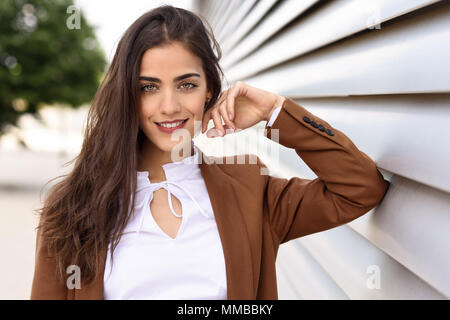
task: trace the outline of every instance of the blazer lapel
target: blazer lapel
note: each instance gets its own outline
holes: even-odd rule
[[[200,167],[211,202],[223,248],[226,267],[227,289],[227,300],[255,299],[254,294],[256,290],[253,280],[253,273],[250,244],[242,212],[236,199],[232,198],[232,195],[239,194],[239,190],[232,190],[232,185],[230,180],[230,176],[223,172],[216,163],[212,163],[214,157],[203,156]],[[230,167],[233,164],[225,164]],[[225,157],[221,159],[224,161]]]
[[[220,158],[209,157],[205,155],[199,150],[200,163],[199,165],[210,199],[214,213],[224,253],[226,268],[227,290],[227,299],[232,300],[255,299],[256,288],[253,279],[253,269],[249,239],[243,216],[244,212],[241,211],[239,204],[232,196],[240,192],[237,190],[232,190],[232,184],[230,182],[231,177],[222,171],[214,160]],[[82,285],[80,289],[75,289],[67,295],[69,299],[83,300],[94,299],[101,300],[103,297],[103,281],[107,253],[106,249],[99,254],[100,265],[98,269],[102,271],[90,284]],[[225,157],[221,158],[224,164]],[[233,164],[225,164],[230,166]]]

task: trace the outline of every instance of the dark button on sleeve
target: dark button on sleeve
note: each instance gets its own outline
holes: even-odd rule
[[[311,121],[309,117],[305,116],[304,115],[303,120],[307,123],[311,123]]]
[[[314,128],[318,128],[320,126],[314,121],[312,121],[311,124]]]
[[[334,132],[329,129],[326,129],[325,131],[328,135],[333,136],[334,136]]]
[[[319,125],[319,127],[318,127],[320,131],[324,132],[325,131],[325,127],[322,126],[324,125]]]

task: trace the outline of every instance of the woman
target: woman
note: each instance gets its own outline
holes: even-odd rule
[[[146,13],[133,23],[122,37],[111,65],[95,97],[90,111],[83,145],[72,172],[52,189],[43,206],[37,234],[35,270],[31,293],[31,299],[277,299],[275,260],[279,245],[287,241],[344,224],[366,213],[381,201],[389,185],[377,169],[375,163],[355,146],[344,134],[290,99],[239,82],[222,93],[219,62],[221,53],[212,33],[207,31],[200,18],[188,11],[170,6],[162,6]],[[207,132],[208,137],[221,136],[250,127],[261,121],[267,121],[268,138],[277,131],[279,143],[294,150],[319,177],[313,180],[297,178],[282,179],[260,173],[267,167],[257,158],[254,164],[246,154],[244,164],[239,164],[236,157],[231,164],[222,158],[205,157],[192,141],[199,123],[204,134],[211,118],[215,127]],[[211,44],[217,49],[218,57],[214,53]]]

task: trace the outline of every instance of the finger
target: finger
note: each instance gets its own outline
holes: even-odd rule
[[[206,111],[205,112],[203,116],[202,123],[202,134],[206,131],[208,124],[211,118],[211,110],[212,110],[211,108]]]
[[[223,137],[225,134],[225,130],[223,127],[222,123],[222,119],[216,107],[211,113],[211,116],[213,120],[215,128],[219,130]]]
[[[226,134],[231,134],[237,132],[237,129],[230,127],[226,124],[224,126]]]
[[[220,115],[221,115],[225,122],[226,126],[234,130],[235,129],[235,125],[234,124],[229,118],[227,108],[227,103],[223,103],[219,108]]]
[[[202,121],[202,133],[205,133],[208,127],[208,124],[211,119],[212,119],[211,115],[212,109],[213,111],[216,107],[218,105],[223,101],[224,97],[224,96],[222,93],[217,99],[213,106],[209,106],[211,107],[204,113]]]
[[[218,98],[213,106],[209,109],[209,114],[204,118],[208,118],[204,121],[207,122],[202,125],[202,133],[203,133],[207,130],[207,126],[210,118],[211,119],[212,119],[215,124],[215,127],[220,127],[221,124],[222,126],[222,121],[219,114],[219,119],[218,121],[219,123],[218,125],[216,120],[215,122],[213,115],[212,117],[213,111],[216,111],[219,107],[220,105],[225,102],[227,96],[230,89],[226,89],[228,90],[223,91]],[[219,136],[221,132],[217,129],[216,132]]]
[[[215,128],[212,128],[206,132],[206,134],[208,138],[212,138],[216,137],[221,136],[221,134],[219,130]]]
[[[226,97],[228,93],[229,89],[226,90],[220,93],[220,95],[216,101],[215,105],[213,106],[217,106],[219,105],[223,102]]]
[[[226,113],[228,117],[229,118],[231,122],[234,118],[235,112],[235,107],[234,109],[235,104],[235,100],[239,93],[240,87],[240,82],[239,82],[233,86],[230,91],[226,98],[227,99],[226,108]]]
[[[220,131],[215,127],[208,130],[206,134],[208,138],[213,138],[221,135]],[[229,126],[225,124],[224,127],[226,134],[231,134],[240,131],[240,129],[234,130],[234,129],[227,127]]]

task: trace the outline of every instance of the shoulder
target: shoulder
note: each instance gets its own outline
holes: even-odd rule
[[[254,167],[257,168],[262,167],[266,167],[262,160],[255,154],[237,154],[239,155],[225,156],[208,156],[204,155],[202,161],[207,165],[216,165],[223,169],[228,168],[233,170],[238,169],[243,167],[248,168]]]
[[[267,166],[264,163],[256,154],[249,153],[245,154],[240,154],[229,156],[205,156],[202,161],[204,167],[209,167],[210,170],[216,170],[234,178],[240,180],[248,180],[254,182],[258,180],[265,179]]]

